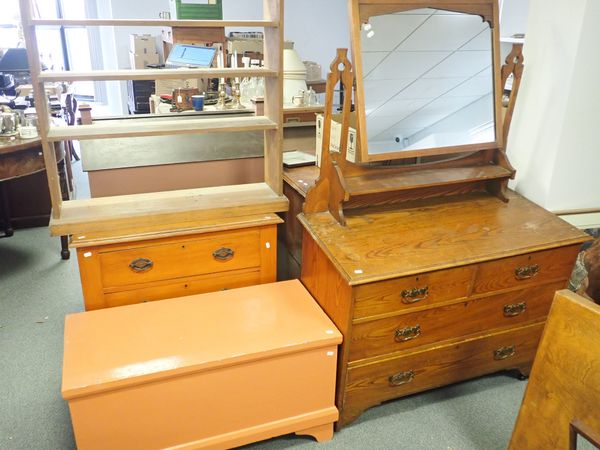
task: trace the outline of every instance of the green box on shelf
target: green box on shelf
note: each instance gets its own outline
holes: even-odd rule
[[[175,20],[223,20],[222,4],[222,0],[170,0],[170,7],[171,19]]]

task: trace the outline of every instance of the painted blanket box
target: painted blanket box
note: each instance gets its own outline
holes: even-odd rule
[[[294,280],[155,302],[139,304],[69,315],[66,319],[62,395],[68,401],[78,449],[165,449],[230,448],[288,433],[312,435],[319,441],[330,439],[339,413],[334,405],[337,356],[337,347],[343,337],[298,280]]]

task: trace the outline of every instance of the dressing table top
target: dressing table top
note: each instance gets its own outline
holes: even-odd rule
[[[350,210],[346,212],[347,227],[341,226],[329,212],[299,215],[299,220],[351,286],[464,265],[585,242],[590,237],[551,213],[509,190],[509,202],[505,203],[485,193],[473,193],[468,195],[421,200],[403,204],[401,208],[387,207]]]

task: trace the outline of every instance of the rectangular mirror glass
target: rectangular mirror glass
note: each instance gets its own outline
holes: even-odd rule
[[[480,15],[458,13],[436,9],[427,8],[372,16],[362,26],[360,36],[368,153],[372,155],[459,146],[496,141],[494,86],[494,63],[491,27]]]

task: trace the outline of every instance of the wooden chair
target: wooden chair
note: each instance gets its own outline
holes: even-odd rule
[[[563,449],[575,449],[577,445],[577,435],[582,436],[600,449],[600,349],[597,345],[600,341],[600,306],[570,291],[557,291],[536,357],[522,404],[508,450]]]

